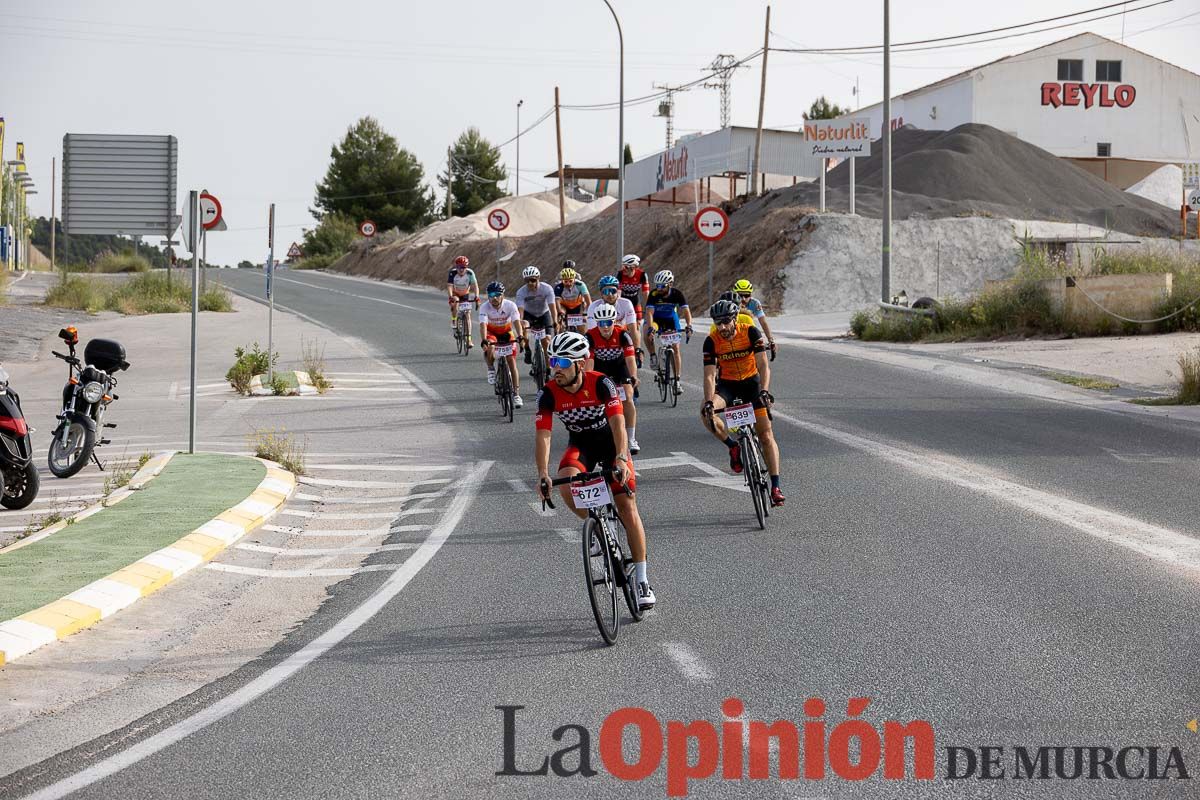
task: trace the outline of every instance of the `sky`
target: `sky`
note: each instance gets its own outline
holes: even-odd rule
[[[442,0],[339,0],[206,0],[205,4],[139,0],[0,0],[0,114],[7,123],[3,158],[12,159],[20,140],[39,194],[29,198],[32,213],[49,217],[51,158],[60,158],[65,133],[173,134],[179,139],[180,207],[189,189],[206,188],[221,200],[228,230],[208,237],[211,263],[262,262],[266,257],[268,205],[276,202],[276,256],[315,222],[309,211],[334,145],[357,119],[370,114],[423,164],[428,182],[444,169],[446,148],[470,125],[496,144],[516,136],[519,99],[522,128],[552,109],[555,85],[565,106],[616,102],[618,90],[617,29],[603,0]],[[611,0],[625,32],[625,100],[654,93],[653,84],[694,82],[719,53],[747,56],[762,48],[767,3],[762,0]],[[1089,30],[1199,73],[1200,0],[1174,0],[1146,10],[1003,41],[892,56],[893,96],[975,66]],[[767,127],[797,129],[809,104],[820,95],[853,109],[882,99],[882,58],[871,54],[842,57],[770,52],[764,122]],[[948,4],[942,0],[891,0],[892,43],[998,28],[1106,5],[1105,0],[1017,0]],[[771,13],[772,47],[844,47],[882,43],[882,0],[823,3],[774,0]],[[578,166],[615,164],[618,151],[616,109],[562,111],[564,162]],[[520,138],[521,194],[553,188],[555,181],[542,177],[557,168],[553,115]],[[676,95],[675,136],[719,128],[719,92],[698,87]],[[665,124],[652,102],[626,108],[626,138],[638,159],[665,146]],[[753,127],[757,117],[762,60],[755,59],[732,79],[732,123]],[[516,142],[501,148],[510,171],[516,161]],[[1157,0],[1126,3],[1130,10]]]

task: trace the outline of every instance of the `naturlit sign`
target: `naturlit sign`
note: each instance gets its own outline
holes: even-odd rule
[[[806,145],[809,149],[809,155],[821,158],[839,158],[861,156],[869,156],[871,140],[869,119],[864,117],[830,120],[805,120],[804,127]]]
[[[1107,83],[1089,84],[1073,82],[1056,83],[1047,81],[1041,85],[1041,105],[1057,108],[1064,106],[1083,106],[1086,110],[1096,106],[1104,108],[1112,107],[1127,108],[1135,102],[1136,90],[1132,85],[1121,84],[1114,87]]]

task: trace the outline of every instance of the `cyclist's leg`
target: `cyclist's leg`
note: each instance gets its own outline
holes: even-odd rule
[[[493,342],[492,337],[485,337],[481,343],[481,347],[488,371],[494,371],[495,367],[495,361],[492,349]]]
[[[617,491],[612,494],[621,521],[626,531],[630,549],[631,562],[646,562],[647,549],[645,532],[634,496],[628,495],[621,491]]]
[[[582,459],[582,455],[577,447],[569,445],[561,458],[557,475],[558,478],[569,477],[588,471]],[[581,519],[587,519],[587,511],[575,507],[569,484],[563,484],[558,487],[560,495],[565,506]]]
[[[637,411],[633,396],[634,386],[626,382],[623,386],[625,393],[625,398],[623,406],[626,430],[631,431],[636,427],[637,419]]]
[[[778,477],[780,473],[780,456],[773,432],[772,422],[766,415],[765,410],[760,411],[756,410],[755,432],[762,448],[764,459],[767,465],[769,476]]]
[[[520,391],[519,378],[520,371],[517,367],[516,354],[515,352],[504,359],[508,366],[512,380],[512,392],[519,395]]]
[[[717,390],[713,398],[713,413],[711,417],[707,418],[702,415],[702,421],[716,439],[725,444],[728,437],[728,430],[723,419],[717,412],[727,407],[728,401],[722,394],[720,383],[718,382]]]
[[[679,344],[675,344],[671,346],[673,354],[674,376],[676,380],[681,380],[681,349]]]

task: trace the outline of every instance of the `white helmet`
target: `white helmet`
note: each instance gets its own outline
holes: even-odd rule
[[[570,359],[574,361],[582,360],[586,358],[590,349],[588,339],[584,335],[574,331],[568,331],[557,334],[551,342],[548,354],[550,358],[560,357]]]
[[[656,285],[660,285],[674,282],[674,276],[672,272],[664,269],[655,274],[654,278],[654,282]]]
[[[597,322],[608,321],[616,321],[618,314],[615,305],[605,303],[596,309],[593,313],[593,317]]]
[[[640,257],[635,254],[626,254],[622,260],[622,264],[626,266],[640,266]]]
[[[522,275],[523,279],[527,280],[533,278],[540,278],[540,271],[536,266],[530,265],[523,269]]]

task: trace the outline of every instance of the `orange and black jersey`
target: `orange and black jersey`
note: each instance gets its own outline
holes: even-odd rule
[[[535,421],[537,430],[552,430],[553,418],[556,414],[569,433],[570,443],[582,449],[603,452],[613,447],[612,435],[609,418],[623,415],[623,405],[614,383],[608,376],[596,371],[585,371],[580,391],[572,393],[561,388],[552,380],[547,382],[538,394]]]
[[[755,354],[768,350],[763,334],[755,326],[738,323],[732,338],[727,340],[719,334],[710,334],[705,340],[703,346],[703,364],[708,365],[716,365],[718,369],[718,379],[725,381],[740,381],[759,375]]]

